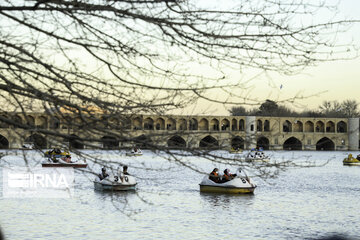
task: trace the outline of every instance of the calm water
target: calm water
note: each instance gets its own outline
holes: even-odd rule
[[[156,239],[204,239],[219,238],[242,239],[308,239],[321,237],[337,233],[356,240],[360,235],[360,217],[359,213],[360,189],[360,167],[347,167],[342,165],[342,160],[348,152],[268,152],[277,161],[293,159],[297,162],[311,160],[319,164],[331,159],[327,165],[313,168],[291,168],[279,174],[278,178],[265,180],[254,178],[258,185],[254,195],[242,195],[200,194],[198,184],[204,175],[178,165],[176,162],[169,162],[153,153],[145,151],[144,156],[134,158],[125,157],[123,153],[109,151],[97,152],[85,152],[117,162],[128,163],[130,172],[138,178],[138,187],[136,192],[114,193],[99,192],[94,190],[91,175],[76,172],[75,185],[75,197],[71,199],[10,199],[0,196],[0,225],[7,239]],[[214,165],[204,160],[191,157],[187,159],[199,169],[209,172],[216,166],[221,169],[228,167],[234,171],[236,167],[219,164]],[[22,163],[22,156],[6,156],[2,160],[3,166]],[[36,165],[41,155],[33,150],[25,153],[31,165]],[[101,168],[95,164],[89,165],[97,171]],[[143,167],[158,169],[144,171]],[[17,152],[7,152],[12,155]]]

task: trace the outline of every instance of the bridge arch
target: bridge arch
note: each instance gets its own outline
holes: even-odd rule
[[[179,130],[187,130],[187,121],[183,118],[179,120]]]
[[[158,118],[157,120],[156,118],[155,125],[156,130],[165,130],[165,120],[162,118]]]
[[[218,140],[213,137],[209,135],[200,140],[199,147],[202,148],[214,149],[219,147],[219,143]]]
[[[213,118],[210,122],[210,131],[219,131],[219,120],[214,118],[214,120]]]
[[[176,123],[175,119],[171,118],[168,118],[167,121],[167,127],[166,125],[167,130],[176,130]]]
[[[50,119],[49,124],[49,128],[52,129],[59,129],[60,127],[60,119],[58,117],[54,116],[53,115]]]
[[[168,148],[169,147],[170,148],[186,148],[186,144],[187,145],[185,140],[181,137],[177,135],[173,136],[167,141]]]
[[[191,118],[193,119],[190,119],[189,124],[189,130],[198,130],[198,122],[195,118]]]
[[[142,119],[139,117],[137,117],[133,119],[133,129],[136,130],[141,130],[143,128],[142,125]],[[153,122],[149,121],[151,120],[153,119],[148,120],[147,123],[150,124],[146,126],[150,128],[151,128],[150,125],[153,125]],[[146,129],[149,130],[153,130],[151,129]]]
[[[36,127],[42,129],[47,129],[48,127],[48,122],[47,118],[43,116],[39,116],[38,118],[37,116],[35,123],[36,121]]]
[[[265,150],[269,150],[269,139],[263,136],[261,138],[260,136],[257,140],[257,147],[260,148],[260,147],[264,149]]]
[[[144,130],[154,130],[154,120],[151,118],[149,117],[145,119],[144,122]]]
[[[72,149],[84,149],[84,145],[83,143],[77,135],[73,134],[70,135],[69,144],[69,148]]]
[[[231,139],[231,147],[234,149],[244,149],[245,142],[244,139],[238,136],[237,136]]]
[[[303,132],[303,123],[301,121],[297,120],[296,120],[294,124],[293,131],[296,132]]]
[[[221,122],[221,130],[224,131],[229,131],[230,129],[230,121],[227,119],[222,119]]]
[[[314,132],[314,123],[311,121],[306,121],[305,124],[305,132]]]
[[[265,132],[269,132],[270,130],[270,121],[269,120],[265,120],[264,123],[264,130]]]
[[[9,124],[3,121],[0,121],[0,128],[9,128]],[[8,116],[7,116],[3,114],[1,114],[1,117],[7,120],[8,120]]]
[[[31,143],[33,144],[35,148],[39,149],[43,149],[47,148],[47,141],[45,137],[39,134],[36,133],[31,135],[25,139],[25,143]]]
[[[35,126],[35,118],[32,116],[31,115],[27,115],[25,119],[26,119],[26,124],[31,127],[34,128]]]
[[[335,150],[335,146],[334,142],[330,139],[326,137],[321,138],[318,142],[317,140],[316,146],[316,150]]]
[[[289,120],[287,120],[284,122],[283,123],[282,127],[283,125],[283,132],[292,132],[292,125],[290,121]]]
[[[7,138],[2,135],[0,135],[0,149],[8,149],[9,147],[9,142]]]
[[[17,124],[23,124],[23,121],[21,117],[17,115],[15,115],[11,117],[12,121],[15,123],[17,123],[14,125],[13,126],[14,128],[18,128],[17,127],[16,125]]]
[[[342,133],[348,132],[347,131],[347,124],[343,121],[341,121],[337,123],[337,132]]]
[[[298,139],[294,137],[291,137],[289,138],[284,142],[283,147],[284,150],[302,150],[302,142]]]
[[[323,122],[319,120],[319,121],[316,122],[316,127],[315,128],[316,132],[324,132],[325,128],[324,127],[324,123]]]
[[[119,146],[119,142],[115,137],[111,136],[104,136],[101,138],[102,146],[103,144],[103,149],[117,149]]]
[[[136,147],[143,148],[149,148],[153,147],[150,145],[152,145],[152,141],[150,137],[143,134],[139,136],[138,135],[135,139],[134,138]]]
[[[198,129],[200,130],[204,130],[208,131],[209,129],[209,123],[207,119],[203,118],[202,118],[199,123],[198,125]]]
[[[326,132],[335,132],[335,125],[333,121],[330,121],[326,122]]]
[[[258,132],[262,132],[263,128],[263,124],[261,120],[257,120],[257,130]]]
[[[236,119],[232,119],[232,123],[231,127],[232,125],[231,130],[233,131],[237,131],[238,130],[238,126],[237,121]]]
[[[239,131],[245,131],[245,120],[244,119],[240,119],[239,122]]]

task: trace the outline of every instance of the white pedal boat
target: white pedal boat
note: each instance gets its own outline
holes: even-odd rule
[[[107,191],[105,190],[114,191],[122,191],[135,190],[136,185],[137,183],[135,177],[129,175],[125,175],[121,177],[122,178],[115,176],[110,176],[102,180],[98,177],[95,178],[94,183],[94,187],[96,190]]]
[[[144,154],[141,152],[130,152],[126,153],[126,156],[141,156]]]
[[[255,183],[254,183],[247,177],[237,175],[234,179],[224,183],[216,183],[213,181],[209,179],[209,175],[205,175],[200,185],[200,192],[222,193],[239,194],[244,194],[253,193],[256,187],[257,187]]]
[[[69,163],[60,159],[58,159],[58,162],[54,162],[51,160],[47,160],[42,162],[42,167],[65,167],[82,168],[86,168],[88,164],[87,163],[83,161],[71,162]]]
[[[246,161],[251,162],[253,161],[268,162],[270,161],[270,157],[265,155],[266,154],[260,153],[262,154],[254,154],[254,152],[250,152],[246,155],[245,160]]]

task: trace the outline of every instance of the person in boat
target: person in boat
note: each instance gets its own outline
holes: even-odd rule
[[[360,154],[358,154],[356,158],[358,160],[360,160]]]
[[[223,183],[226,182],[230,181],[236,177],[238,175],[236,174],[231,174],[229,169],[225,169],[224,172],[224,176],[223,174],[222,181]]]
[[[54,156],[51,157],[50,155],[49,160],[49,161],[54,163],[58,163],[60,161]]]
[[[126,165],[123,166],[123,172],[122,170],[123,175],[130,175],[127,170],[128,170],[128,166]]]
[[[101,170],[103,171],[99,174],[98,175],[99,179],[102,180],[110,176],[109,175],[106,171],[106,169],[104,166]]]
[[[209,175],[209,179],[217,183],[221,182],[220,181],[220,178],[218,172],[218,168],[214,168],[213,170]]]
[[[70,155],[66,155],[63,160],[68,163],[71,163],[71,156]]]

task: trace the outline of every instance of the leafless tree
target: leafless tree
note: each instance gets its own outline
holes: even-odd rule
[[[312,19],[320,9],[334,14],[337,6],[328,6],[323,1],[287,0],[224,1],[219,4],[197,1],[141,0],[102,0],[96,1],[74,0],[5,0],[0,3],[0,80],[1,122],[16,129],[24,129],[51,137],[57,137],[67,141],[78,141],[97,142],[96,135],[111,135],[122,141],[141,141],[125,134],[130,117],[139,114],[164,114],[172,110],[179,110],[202,99],[217,103],[234,104],[259,104],[258,100],[244,95],[244,79],[230,79],[228,73],[233,70],[239,73],[247,71],[273,71],[283,74],[297,74],[307,67],[321,62],[355,57],[359,53],[351,43],[337,42],[335,35],[344,32],[355,20],[338,19],[332,15],[326,20]],[[70,126],[68,131],[36,127],[26,113],[34,111],[55,116]],[[10,116],[15,112],[20,112],[27,121],[20,122]],[[74,139],[71,128],[83,132],[83,137]],[[217,159],[210,156],[211,161]]]

